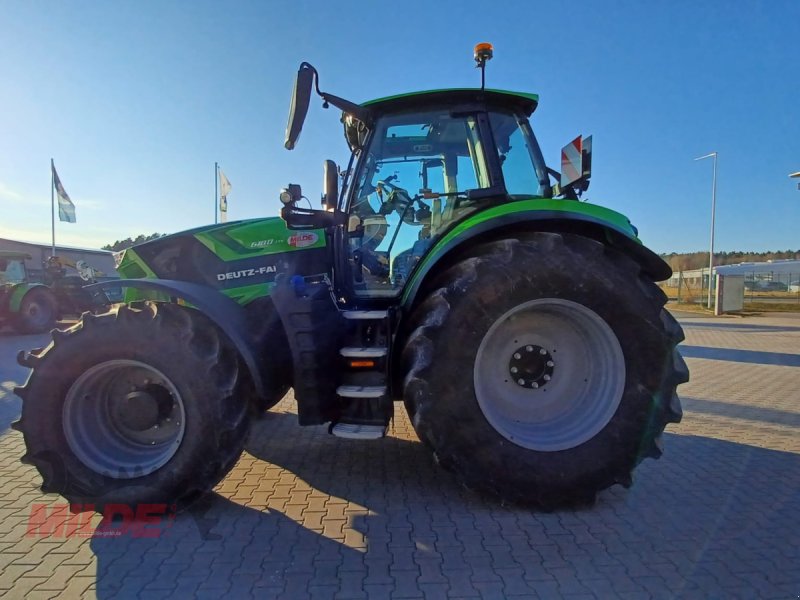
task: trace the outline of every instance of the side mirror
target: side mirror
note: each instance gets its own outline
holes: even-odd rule
[[[563,189],[570,185],[579,190],[586,190],[591,176],[592,136],[585,138],[579,136],[561,149],[561,172],[560,187]]]
[[[586,184],[588,187],[588,182],[591,177],[592,147],[592,137],[591,135],[583,139],[582,150],[582,178],[587,182]]]
[[[312,89],[313,78],[316,71],[312,66],[307,63],[302,63],[297,73],[295,84],[290,107],[289,119],[287,124],[285,138],[285,148],[289,150],[293,149],[299,136],[308,111]]]
[[[338,168],[335,162],[331,160],[325,160],[323,170],[323,193],[322,202],[323,208],[330,211],[335,210],[338,204],[338,182],[339,184]]]

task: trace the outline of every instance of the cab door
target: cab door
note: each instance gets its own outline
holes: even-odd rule
[[[415,266],[443,233],[455,222],[485,205],[488,197],[504,195],[502,180],[486,114],[482,112],[455,112],[450,109],[432,110],[384,116],[378,119],[358,165],[356,175],[346,203],[347,223],[343,248],[348,266],[352,293],[357,298],[393,298],[399,295]]]

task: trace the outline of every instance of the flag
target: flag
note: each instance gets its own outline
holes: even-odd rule
[[[54,187],[58,198],[59,214],[59,220],[71,223],[76,223],[75,207],[64,189],[54,166],[54,164],[51,160],[51,165]]]
[[[220,199],[219,205],[221,221],[224,223],[227,219],[227,196],[232,187],[229,181],[221,169],[219,169]]]

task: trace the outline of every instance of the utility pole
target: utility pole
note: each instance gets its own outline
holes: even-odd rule
[[[709,265],[707,308],[710,310],[712,306],[712,289],[713,273],[714,251],[715,217],[716,191],[717,165],[717,153],[716,151],[694,159],[695,161],[713,157],[714,161],[713,168],[712,191],[711,219],[710,236]]]

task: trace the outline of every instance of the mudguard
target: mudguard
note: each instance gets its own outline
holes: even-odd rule
[[[157,279],[119,279],[87,286],[87,289],[102,290],[115,287],[131,288],[146,291],[160,292],[172,298],[181,299],[199,310],[215,323],[232,342],[244,361],[251,375],[256,393],[260,397],[264,397],[267,385],[264,374],[254,353],[254,344],[250,336],[245,310],[235,301],[215,289],[199,284],[184,281]]]
[[[513,235],[533,231],[546,231],[578,234],[593,238],[619,250],[633,258],[653,281],[660,281],[670,277],[673,271],[659,256],[644,246],[637,237],[637,232],[624,215],[597,205],[573,201],[541,199],[511,203],[491,208],[472,215],[451,229],[421,261],[415,268],[403,293],[402,305],[408,308],[412,306],[429,275],[447,266],[471,246],[505,235]]]
[[[16,286],[10,294],[9,303],[9,313],[18,313],[20,309],[24,296],[32,289],[39,287],[43,287],[47,288],[49,286],[39,283],[28,282],[26,283],[22,283]]]

